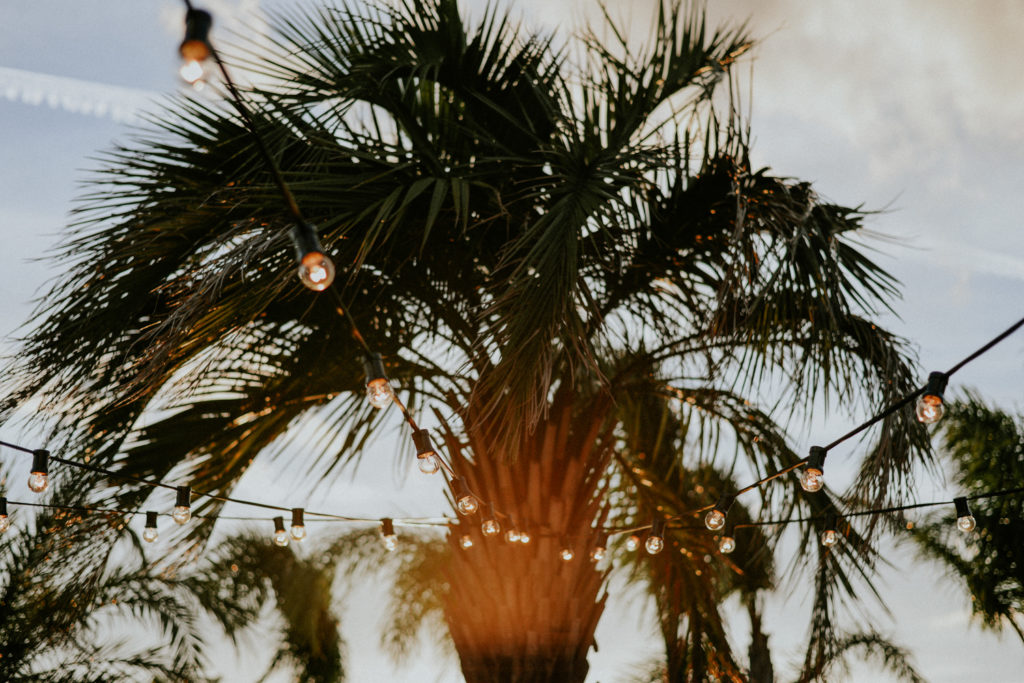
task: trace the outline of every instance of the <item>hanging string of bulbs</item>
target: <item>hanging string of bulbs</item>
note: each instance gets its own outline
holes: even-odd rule
[[[336,268],[320,243],[315,226],[304,217],[239,90],[209,39],[213,16],[186,0],[186,35],[179,49],[184,62],[179,74],[195,86],[205,85],[210,57],[217,66],[230,95],[228,99],[241,116],[271,174],[294,221],[290,234],[298,265],[298,276],[303,285],[318,293],[329,289],[337,301],[337,311],[350,322],[353,336],[362,348],[366,390],[369,403],[380,410],[394,402],[412,431],[419,469],[428,475],[444,470],[458,512],[466,517],[484,510],[481,531],[486,538],[501,535],[500,518],[513,519],[470,491],[466,483],[434,447],[428,430],[420,428],[390,384],[381,355],[371,350],[334,285]],[[916,418],[927,425],[936,422],[943,415],[943,395],[950,376],[1024,325],[1022,319],[949,370],[930,374],[926,386],[906,395],[875,416],[825,446],[811,446],[809,457],[731,493],[723,493],[715,504],[674,516],[654,518],[650,525],[626,529],[604,528],[589,558],[597,563],[605,557],[610,536],[629,533],[625,546],[630,551],[640,548],[641,532],[649,531],[643,545],[649,554],[658,554],[665,548],[665,534],[670,523],[688,515],[706,512],[705,525],[709,531],[722,531],[718,538],[719,551],[726,555],[736,548],[735,529],[811,521],[813,517],[738,524],[727,523],[727,513],[737,497],[803,467],[799,482],[807,492],[817,492],[823,487],[824,460],[829,450],[860,433],[917,399]],[[37,494],[47,490],[49,460],[120,479],[175,491],[175,505],[170,515],[179,526],[190,521],[192,496],[204,496],[221,501],[291,513],[291,528],[286,531],[283,514],[272,518],[274,543],[284,546],[291,540],[302,541],[306,536],[306,514],[322,522],[379,523],[385,549],[394,550],[397,546],[396,525],[451,527],[452,519],[411,518],[402,520],[349,517],[278,506],[204,492],[125,475],[102,468],[51,456],[46,449],[31,449],[0,441],[4,445],[34,456],[28,487]],[[0,533],[10,528],[7,504],[88,512],[134,515],[142,511],[10,501],[0,497]],[[967,500],[1023,493],[1024,489],[1012,489],[953,499],[960,530],[972,531],[976,525]],[[841,538],[836,510],[827,511],[821,543],[832,547]],[[947,504],[946,500],[845,513],[844,517],[884,514],[923,507]],[[161,513],[148,509],[143,537],[149,543],[158,539],[157,520]],[[504,537],[507,542],[526,544],[532,540],[531,532],[511,524]],[[576,558],[571,539],[562,537],[559,557],[566,562]],[[257,520],[266,518],[195,515],[209,519]],[[463,550],[473,547],[474,539],[466,533],[458,541]]]

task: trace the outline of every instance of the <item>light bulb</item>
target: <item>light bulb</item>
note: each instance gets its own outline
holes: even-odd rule
[[[418,455],[418,466],[420,471],[425,474],[433,474],[438,472],[440,468],[440,465],[435,455],[431,454],[427,455]]]
[[[0,515],[0,533],[3,533],[9,530],[11,523],[8,515]]]
[[[172,513],[172,518],[177,524],[182,525],[186,524],[191,519],[190,507],[186,506],[174,506]]]
[[[918,400],[916,407],[917,418],[921,423],[930,424],[937,422],[943,416],[944,412],[943,402],[941,398],[933,395],[922,395]]]
[[[647,552],[652,555],[660,553],[664,547],[664,540],[659,536],[655,536],[651,535],[646,541],[645,546]]]
[[[28,486],[34,493],[41,493],[47,490],[49,482],[48,479],[48,474],[44,472],[31,472],[28,481]]]
[[[522,544],[529,544],[531,541],[531,535],[526,531],[521,531],[519,534],[519,542]]]
[[[722,554],[730,554],[736,549],[736,545],[735,539],[730,535],[724,535],[719,538],[718,545],[719,549]]]
[[[465,495],[458,500],[457,507],[459,512],[464,515],[470,515],[476,512],[478,508],[478,503],[475,497],[471,495]]]
[[[519,532],[514,528],[507,530],[505,538],[508,543],[516,543],[520,541],[521,536]]]
[[[460,539],[460,545],[462,549],[468,549],[473,546],[473,542],[472,538],[468,535],[463,535]]]
[[[599,562],[605,558],[606,554],[606,548],[603,546],[597,546],[592,550],[590,554],[590,558],[592,562]]]
[[[714,531],[723,528],[727,517],[721,511],[716,508],[708,512],[705,518],[705,524],[708,529]]]
[[[838,533],[833,529],[827,529],[821,533],[821,542],[823,546],[830,547],[836,544],[839,538]]]
[[[976,528],[976,521],[970,510],[966,497],[959,497],[954,499],[957,517],[957,525],[960,530],[964,532],[970,532]]]
[[[332,260],[324,254],[318,251],[311,251],[302,256],[298,270],[299,277],[303,285],[314,291],[322,291],[332,284],[335,277],[335,267]]]
[[[639,548],[641,540],[637,534],[633,534],[626,540],[626,549],[630,551],[635,551]]]
[[[179,74],[184,81],[190,84],[195,85],[203,80],[205,73],[205,69],[203,65],[199,60],[189,59],[184,61],[179,70]]]
[[[304,508],[293,508],[290,532],[291,537],[297,541],[303,540],[306,536],[306,530],[304,524]]]
[[[823,479],[821,471],[805,468],[801,475],[800,482],[802,488],[808,492],[817,492],[823,487]]]
[[[573,560],[575,556],[573,549],[569,547],[563,547],[560,552],[560,557],[562,560],[567,562]]]
[[[393,391],[387,379],[379,378],[370,381],[366,386],[368,399],[371,405],[377,409],[381,409],[387,406],[393,399]]]
[[[146,516],[146,522],[143,534],[143,540],[152,543],[158,538],[157,523],[157,513],[154,511],[147,511]]]
[[[916,414],[919,421],[926,424],[936,423],[944,414],[943,396],[948,380],[948,376],[940,372],[931,372],[924,390],[916,405]]]
[[[383,544],[385,548],[389,553],[397,549],[398,543],[396,535],[392,534],[383,537]]]
[[[274,532],[273,541],[277,546],[284,547],[288,545],[290,538],[288,533],[283,529]]]
[[[494,536],[500,533],[500,525],[494,518],[489,518],[481,524],[482,532],[485,536]]]

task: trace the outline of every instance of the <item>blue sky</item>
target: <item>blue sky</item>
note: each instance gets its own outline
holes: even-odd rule
[[[1016,2],[959,3],[918,1],[839,3],[775,0],[720,0],[711,4],[711,16],[748,23],[761,42],[739,73],[753,76],[752,105],[756,161],[781,174],[813,181],[821,195],[838,202],[886,210],[870,220],[871,229],[898,241],[875,240],[879,261],[904,282],[904,297],[885,323],[914,342],[925,370],[947,367],[1024,314],[1024,241],[1017,196],[1024,185],[1024,93],[1018,73],[1024,58],[1024,15]],[[56,274],[44,257],[59,239],[91,157],[132,134],[123,121],[79,112],[99,102],[134,104],[173,91],[182,9],[172,0],[39,0],[0,5],[0,236],[0,328],[8,351],[18,327],[30,317],[32,297]],[[921,569],[905,551],[892,551],[893,569],[883,572],[881,590],[892,616],[873,609],[870,618],[910,650],[929,681],[1018,681],[1024,650],[1019,642],[982,633],[968,625],[967,597],[935,571]],[[396,444],[381,439],[382,468],[363,466],[355,482],[338,482],[350,513],[435,515],[443,509],[439,492],[389,466]],[[343,617],[352,659],[352,679],[457,680],[456,668],[426,654],[415,666],[393,671],[375,648],[372,614],[381,597],[370,590],[352,598]],[[624,599],[604,617],[592,680],[617,681],[625,667],[656,651],[649,621]],[[1003,407],[1019,408],[1024,367],[1024,334],[1010,340],[957,375],[954,387],[969,386]],[[805,635],[807,602],[797,596],[773,606],[768,626],[778,653],[795,657]],[[523,0],[512,4],[529,24],[545,28],[577,23],[594,9],[590,0]],[[845,415],[820,415],[807,427],[793,431],[795,445],[838,434],[850,421]],[[208,2],[221,32],[262,7],[254,0]],[[629,15],[639,37],[649,0],[611,0],[611,15]],[[272,469],[256,469],[245,486],[250,495],[270,494],[274,486]],[[852,447],[835,476],[850,476],[859,457]],[[918,496],[953,495],[925,478]],[[849,680],[885,680],[860,667]],[[25,103],[42,92],[42,104]],[[480,1],[464,3],[478,12]]]

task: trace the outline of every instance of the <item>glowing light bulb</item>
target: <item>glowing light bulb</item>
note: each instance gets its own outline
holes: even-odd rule
[[[834,545],[838,542],[839,536],[835,530],[831,529],[827,529],[821,533],[821,542],[823,546],[830,547]]]
[[[916,410],[917,419],[922,423],[929,424],[937,422],[944,414],[943,397],[948,380],[948,376],[940,372],[931,372],[924,392],[917,401]]]
[[[429,436],[429,432],[425,429],[419,429],[413,432],[413,439],[417,452],[418,465],[421,472],[425,474],[434,474],[440,469],[440,463]]]
[[[724,527],[726,519],[726,515],[734,500],[735,496],[724,494],[718,500],[712,510],[708,512],[705,518],[705,524],[708,529],[712,531],[717,531]]]
[[[519,532],[514,528],[507,530],[505,536],[505,540],[509,543],[515,543],[519,542],[521,537]]]
[[[381,409],[387,406],[393,399],[393,391],[389,383],[386,379],[378,379],[370,382],[366,385],[367,389],[367,396],[371,405],[377,409]]]
[[[397,537],[395,533],[392,519],[388,518],[381,519],[382,529],[381,531],[384,548],[389,552],[396,550],[398,545]]]
[[[603,545],[599,545],[592,550],[590,554],[590,560],[593,562],[599,562],[605,558],[606,554],[606,549]]]
[[[525,545],[531,542],[532,538],[528,531],[521,531],[519,535],[519,542]]]
[[[944,409],[941,397],[930,395],[923,395],[917,400],[916,411],[917,418],[921,423],[930,424],[937,422],[944,415]]]
[[[625,545],[628,551],[635,551],[639,548],[641,541],[640,536],[636,534],[632,534],[627,540]]]
[[[455,476],[451,482],[453,496],[456,500],[456,506],[459,513],[467,516],[476,512],[479,506],[477,499],[470,493],[463,479]]]
[[[29,475],[28,486],[34,493],[41,493],[47,490],[49,481],[47,473],[33,472]]]
[[[418,455],[418,466],[420,471],[425,474],[433,474],[438,472],[440,468],[439,462],[436,456],[432,454],[428,455]]]
[[[28,486],[30,490],[36,493],[41,493],[47,490],[49,482],[48,479],[48,464],[49,452],[43,449],[33,450],[33,463],[28,480]]]
[[[724,554],[730,554],[736,549],[736,540],[730,535],[724,535],[719,538],[718,545],[720,552]]]
[[[335,266],[331,259],[319,251],[311,251],[302,256],[298,270],[299,278],[303,285],[314,291],[322,291],[333,283],[335,276]]]
[[[966,533],[973,531],[976,527],[976,521],[970,510],[966,497],[959,497],[954,499],[954,503],[956,508],[957,520],[957,525],[960,530]]]
[[[460,539],[460,545],[463,550],[468,549],[473,546],[473,542],[472,538],[468,535],[463,535]]]
[[[724,527],[726,517],[722,512],[717,509],[713,509],[708,512],[705,518],[705,524],[708,529],[713,531],[718,530]]]
[[[205,69],[202,63],[197,60],[185,60],[179,70],[179,74],[184,81],[190,84],[195,85],[203,80],[205,73]]]
[[[182,525],[186,524],[191,518],[190,505],[191,490],[189,486],[178,486],[177,491],[176,504],[172,512],[172,518],[177,524]]]
[[[157,521],[157,513],[154,511],[147,511],[146,516],[146,522],[143,534],[143,540],[150,543],[154,542],[158,538]]]
[[[273,519],[274,528],[273,539],[274,544],[281,547],[284,547],[288,545],[290,538],[288,533],[285,528],[283,517],[279,516]]]
[[[650,534],[645,543],[645,548],[648,553],[652,555],[660,553],[664,549],[665,519],[657,518],[652,521]]]
[[[10,527],[11,523],[8,516],[7,505],[7,501],[6,497],[0,497],[0,533],[5,533]]]
[[[304,524],[304,508],[292,508],[292,518],[290,532],[291,537],[297,541],[301,541],[307,536]]]
[[[570,547],[563,547],[560,551],[560,557],[562,561],[568,562],[573,560],[575,556],[573,549]]]
[[[174,506],[172,513],[172,518],[178,525],[183,525],[190,521],[191,517],[190,508],[187,506]]]
[[[483,522],[482,527],[482,531],[485,536],[494,536],[500,533],[500,525],[495,519],[488,519]]]
[[[808,492],[818,492],[822,487],[824,482],[823,477],[823,464],[825,456],[825,449],[814,445],[810,450],[810,454],[800,477],[800,483],[802,488]]]

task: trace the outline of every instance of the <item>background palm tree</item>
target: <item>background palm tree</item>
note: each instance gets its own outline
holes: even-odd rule
[[[484,542],[476,522],[453,524],[442,599],[448,626],[467,681],[582,681],[602,606],[607,567],[558,560],[559,544],[571,542],[582,556],[609,518],[631,526],[712,503],[733,481],[719,476],[688,492],[692,472],[761,475],[801,461],[784,438],[790,412],[773,405],[811,406],[818,397],[873,408],[909,391],[916,381],[905,344],[872,320],[896,294],[895,282],[854,246],[864,213],[820,200],[809,185],[751,168],[747,131],[728,97],[716,107],[715,92],[750,41],[741,29],[711,30],[698,7],[663,4],[648,44],[634,50],[611,23],[570,43],[525,33],[496,8],[468,25],[453,0],[404,0],[384,9],[355,5],[280,17],[274,53],[249,59],[264,78],[251,91],[257,126],[340,270],[335,297],[307,293],[295,280],[287,236],[291,220],[241,120],[197,98],[178,102],[132,144],[111,154],[61,254],[69,272],[40,304],[41,322],[11,365],[4,415],[32,399],[49,409],[53,448],[140,477],[186,480],[196,488],[227,494],[252,462],[300,437],[322,472],[355,459],[380,421],[362,399],[361,345],[350,332],[348,316],[384,361],[413,413],[433,415],[453,465],[478,494],[537,538],[528,546]],[[802,493],[794,476],[763,492],[750,511],[814,513],[802,530],[804,545],[818,553],[813,618],[802,677],[817,677],[843,644],[834,616],[837,601],[854,592],[851,576],[869,579],[875,552],[857,532],[830,552],[815,543],[825,508],[843,496]],[[898,500],[912,463],[929,460],[926,433],[903,411],[883,422],[851,496],[860,503]],[[721,617],[689,598],[689,622],[691,662],[722,659]],[[672,528],[656,579],[690,570],[680,549],[712,542],[684,524]],[[671,416],[648,476],[647,417]],[[136,506],[150,491],[118,486],[109,495]],[[463,534],[476,537],[476,553],[455,551]],[[203,543],[210,526],[195,525],[190,542]],[[222,504],[207,498],[199,511],[214,514]]]

